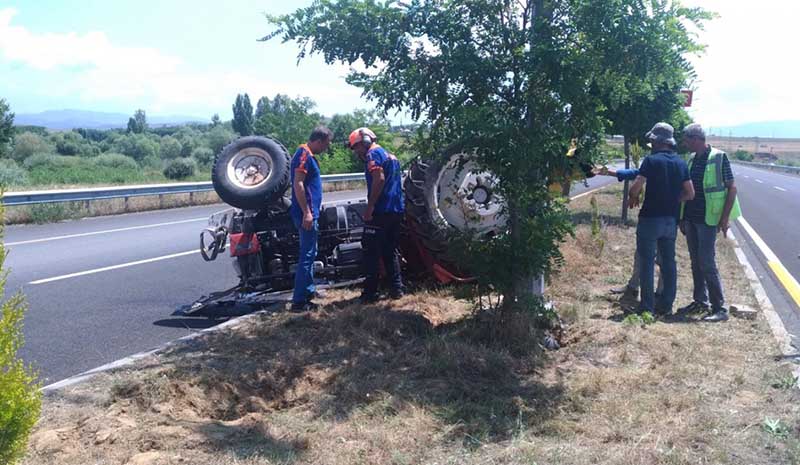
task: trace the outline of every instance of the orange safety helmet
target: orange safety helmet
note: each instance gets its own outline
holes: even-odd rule
[[[349,140],[348,147],[350,148],[354,147],[357,143],[363,143],[369,145],[376,142],[377,140],[375,133],[368,128],[362,127],[351,132],[349,136]]]

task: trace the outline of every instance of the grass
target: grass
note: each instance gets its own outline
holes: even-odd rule
[[[625,324],[617,302],[606,294],[609,286],[625,282],[632,264],[633,228],[619,226],[619,191],[609,190],[596,194],[605,248],[597,253],[597,236],[592,236],[589,197],[574,202],[578,234],[561,247],[567,263],[558,276],[550,276],[549,295],[568,322],[560,351],[542,351],[541,336],[523,313],[503,318],[476,311],[457,289],[420,289],[398,301],[362,306],[356,302],[357,290],[331,291],[318,313],[265,313],[224,332],[206,335],[177,349],[145,359],[134,369],[103,376],[48,397],[25,464],[143,463],[276,464],[676,464],[800,464],[800,392],[786,387],[787,367],[772,356],[778,351],[764,320],[734,320],[716,325],[697,322]],[[757,306],[728,241],[720,240],[718,258],[728,301]],[[679,245],[679,303],[690,298],[687,254],[682,239]]]

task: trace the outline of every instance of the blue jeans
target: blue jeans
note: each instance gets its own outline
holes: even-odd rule
[[[694,287],[693,292],[693,300],[699,303],[708,304],[710,299],[711,306],[714,311],[718,311],[724,308],[724,300],[723,291],[715,259],[715,246],[717,234],[717,227],[690,221],[685,221],[685,227],[686,237],[691,261],[692,273]]]
[[[293,217],[293,222],[299,233],[299,253],[297,266],[295,274],[294,292],[292,302],[300,304],[308,302],[315,292],[314,275],[314,264],[317,254],[318,224],[316,218],[313,222],[311,230],[306,230],[302,228],[302,219]]]
[[[640,275],[641,297],[640,310],[652,312],[656,310],[661,313],[670,313],[676,296],[677,288],[677,273],[675,257],[675,244],[677,233],[677,222],[675,217],[639,217],[637,229],[637,245],[640,261]],[[655,302],[654,284],[654,269],[657,250],[661,257],[661,278],[663,282],[663,290],[658,302]]]

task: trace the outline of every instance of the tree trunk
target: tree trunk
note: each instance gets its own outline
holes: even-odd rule
[[[627,222],[628,218],[628,197],[629,181],[625,179],[623,189],[623,199],[622,206],[621,219],[623,223]],[[629,169],[631,160],[630,149],[630,143],[628,137],[624,136],[625,169]]]

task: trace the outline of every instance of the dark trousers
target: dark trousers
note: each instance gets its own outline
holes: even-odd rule
[[[715,247],[718,227],[690,221],[685,221],[686,238],[690,256],[694,288],[693,293],[693,300],[700,303],[706,304],[710,303],[713,310],[718,311],[724,308],[724,299],[722,286],[715,258]]]
[[[397,250],[403,214],[399,213],[381,213],[373,215],[373,219],[365,225],[362,243],[364,250],[364,260],[365,272],[364,293],[370,295],[377,294],[380,276],[380,262],[382,258],[392,291],[402,291],[402,282],[399,259]]]
[[[677,233],[677,223],[675,217],[639,217],[637,228],[637,246],[640,262],[640,279],[641,293],[640,310],[652,312],[656,310],[660,312],[670,313],[676,296],[677,286],[677,273],[675,257],[675,244]],[[654,288],[654,268],[657,252],[661,257],[661,278],[663,282],[663,290],[658,302],[656,302]]]

